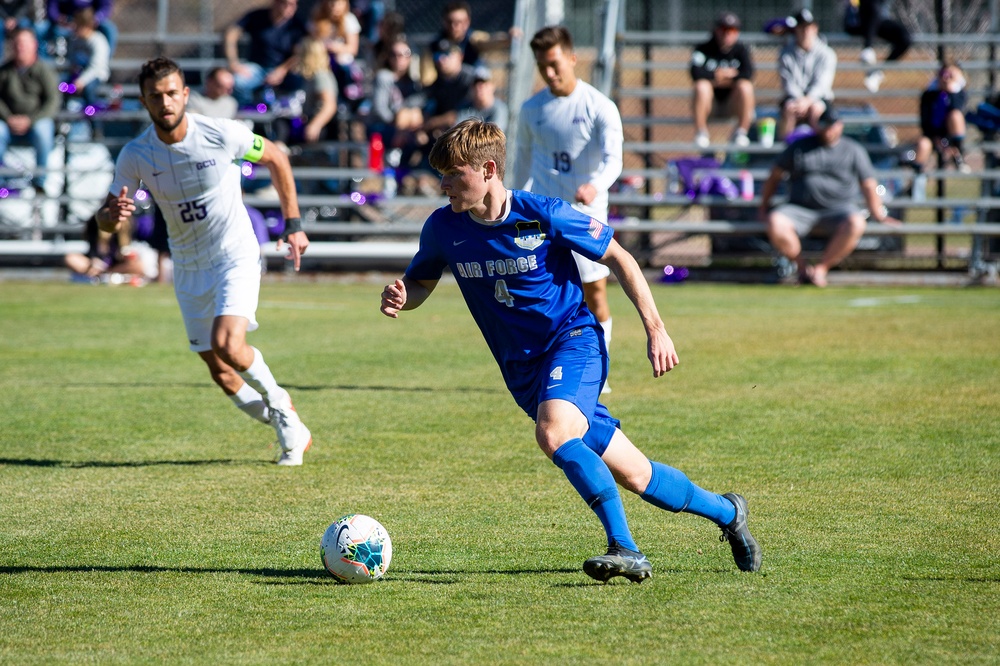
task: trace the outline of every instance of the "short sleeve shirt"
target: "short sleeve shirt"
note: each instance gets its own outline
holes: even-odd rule
[[[874,176],[874,171],[868,152],[853,139],[843,137],[833,146],[824,146],[817,136],[808,136],[792,143],[778,158],[777,166],[790,174],[790,189],[789,202],[813,209],[836,209],[855,202],[860,195],[860,181]]]

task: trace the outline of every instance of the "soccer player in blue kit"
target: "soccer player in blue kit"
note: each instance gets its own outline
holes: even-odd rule
[[[578,211],[562,200],[504,188],[506,137],[496,125],[471,118],[456,125],[438,139],[430,154],[430,164],[442,174],[441,186],[451,203],[431,214],[422,229],[419,248],[402,278],[383,288],[380,311],[391,318],[420,306],[434,290],[446,267],[451,270],[517,404],[534,420],[536,441],[599,518],[607,534],[607,552],[584,561],[584,572],[602,582],[619,575],[637,583],[651,576],[652,567],[632,538],[616,483],[666,511],[694,513],[717,523],[730,546],[739,570],[758,571],[762,552],[747,526],[747,502],[734,492],[719,496],[695,485],[679,470],[647,459],[620,430],[618,422],[598,400],[609,362],[598,322],[587,308],[572,251],[607,264],[638,311],[647,335],[647,352],[656,378],[677,365],[678,355],[660,317],[649,288],[635,259],[613,239],[612,228]]]

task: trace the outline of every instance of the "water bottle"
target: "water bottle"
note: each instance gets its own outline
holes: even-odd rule
[[[681,187],[678,168],[674,161],[668,161],[666,168],[666,182],[667,192],[670,194],[679,194],[681,191]]]
[[[379,132],[375,132],[371,135],[369,143],[368,168],[374,171],[382,171],[384,167],[384,145],[382,136]]]
[[[115,84],[112,88],[109,100],[108,109],[112,111],[117,111],[121,109],[124,95],[123,87],[119,84]]]
[[[754,183],[752,175],[749,170],[741,170],[740,175],[740,193],[743,200],[750,201],[754,198]]]
[[[390,166],[386,166],[383,171],[383,196],[388,199],[394,197],[397,192],[397,188],[396,173],[394,168]]]

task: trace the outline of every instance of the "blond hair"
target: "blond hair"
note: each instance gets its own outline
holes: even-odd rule
[[[429,160],[432,167],[442,173],[454,166],[464,164],[479,167],[490,161],[495,162],[499,179],[503,180],[505,172],[506,137],[498,125],[474,117],[456,124],[437,139],[429,155]]]
[[[300,44],[301,49],[299,70],[303,77],[310,80],[318,72],[330,70],[329,54],[323,41],[312,37],[305,37]]]

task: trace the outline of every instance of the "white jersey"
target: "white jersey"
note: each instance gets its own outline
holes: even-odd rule
[[[579,79],[573,91],[569,96],[554,96],[547,87],[523,103],[518,120],[517,153],[514,162],[514,188],[561,198],[573,204],[575,208],[603,222],[607,222],[608,206],[608,190],[622,173],[623,130],[621,118],[615,103],[589,84]],[[589,206],[574,202],[577,189],[585,183],[594,184],[598,194]]]
[[[124,146],[117,160],[111,194],[116,197],[123,186],[128,186],[130,195],[135,193],[141,181],[152,194],[167,223],[169,243],[175,268],[190,270],[203,270],[227,266],[249,257],[259,257],[259,245],[242,198],[240,161],[260,140],[246,126],[234,120],[211,118],[187,112],[187,132],[183,140],[174,144],[166,144],[158,138],[153,125]]]

